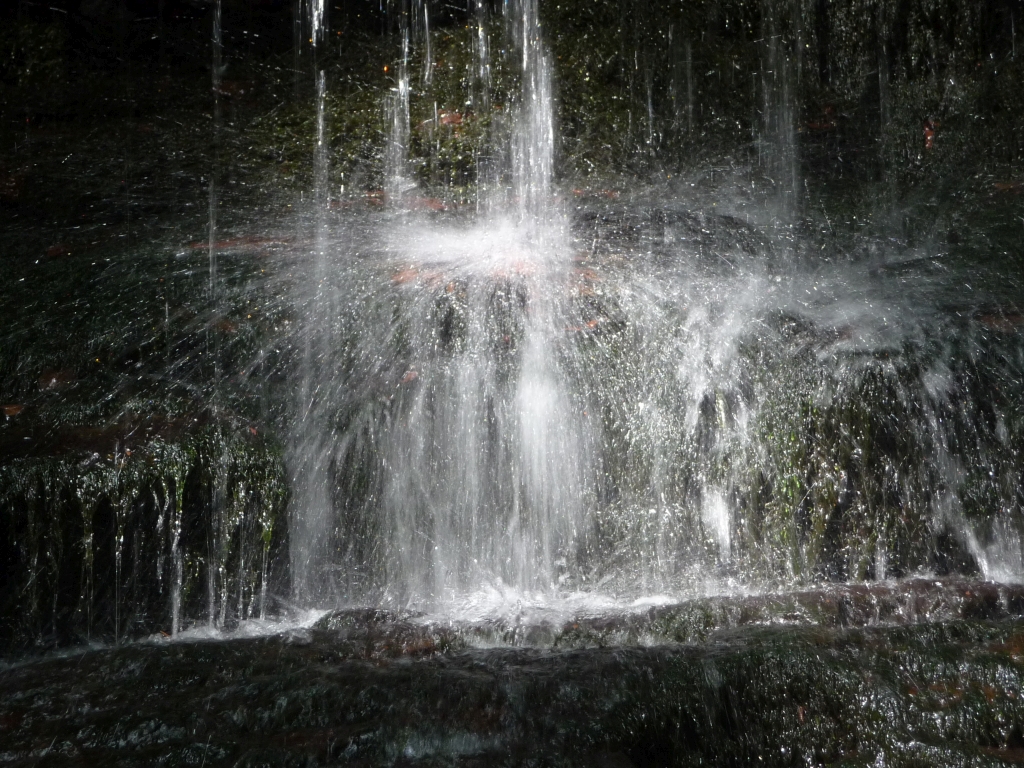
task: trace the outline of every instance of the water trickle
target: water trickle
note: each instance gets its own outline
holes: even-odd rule
[[[311,43],[315,47],[322,42],[326,29],[326,17],[327,5],[326,0],[308,0],[309,6],[311,38]]]
[[[388,106],[390,134],[385,161],[385,193],[387,201],[400,206],[402,196],[412,185],[409,179],[407,166],[410,134],[410,88],[409,65],[410,45],[408,29],[402,29],[401,53],[396,70],[396,80]]]
[[[492,84],[491,76],[490,47],[487,30],[487,12],[483,0],[477,0],[475,7],[476,32],[474,53],[476,62],[475,73],[479,89],[479,108],[486,113],[491,109],[490,96]]]
[[[316,122],[316,145],[314,157],[314,199],[318,217],[317,229],[319,239],[322,239],[326,223],[324,219],[324,215],[330,203],[329,180],[329,148],[326,133],[327,86],[325,72],[321,69],[317,75],[316,104],[317,113]],[[318,243],[317,258],[322,258],[322,243]]]
[[[799,160],[796,139],[796,123],[795,98],[798,69],[790,52],[790,45],[795,44],[790,36],[783,36],[782,19],[773,12],[765,22],[761,82],[762,109],[761,114],[761,131],[758,138],[760,161],[774,190],[773,213],[782,225],[792,222],[799,206]]]
[[[550,61],[542,38],[536,0],[519,0],[510,5],[516,45],[520,48],[522,85],[518,106],[517,125],[514,136],[512,176],[513,180],[513,193],[517,202],[520,219],[526,226],[550,219],[553,172],[554,136],[553,101]]]
[[[424,2],[422,6],[424,57],[422,72],[423,84],[427,86],[431,85],[434,66],[434,62],[432,52],[432,44],[430,27],[429,4]]]
[[[221,89],[223,69],[222,14],[221,0],[217,0],[213,6],[211,68],[211,92],[213,100],[213,121],[211,143],[214,153],[213,161],[210,166],[208,186],[208,235],[209,291],[214,312],[214,325],[218,317],[219,298],[218,283],[217,215],[218,209],[217,180],[219,161],[219,143],[222,126],[221,101]],[[215,381],[220,378],[216,333],[215,329],[210,329],[210,356],[213,362],[213,376]]]
[[[182,551],[182,509],[185,477],[179,474],[170,481],[162,483],[165,500],[165,507],[169,510],[168,525],[169,550],[171,563],[170,607],[171,619],[171,635],[176,636],[182,629],[181,603],[184,573]]]

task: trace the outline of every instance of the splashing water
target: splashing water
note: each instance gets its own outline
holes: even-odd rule
[[[516,110],[509,185],[484,206],[490,213],[477,222],[434,225],[403,209],[402,196],[414,188],[406,169],[409,134],[409,31],[402,30],[402,51],[389,109],[391,133],[387,154],[387,199],[393,209],[378,237],[385,243],[377,267],[391,272],[394,293],[391,306],[364,306],[355,337],[339,338],[347,332],[315,308],[314,346],[295,451],[298,514],[293,524],[292,554],[297,595],[316,601],[382,599],[417,604],[451,600],[489,580],[525,590],[552,589],[579,533],[587,482],[580,471],[587,448],[583,417],[571,407],[555,345],[566,322],[567,306],[553,287],[566,283],[569,254],[565,223],[554,202],[552,183],[553,127],[549,63],[540,38],[535,2],[526,1],[509,10],[512,39],[521,61],[522,88]],[[361,522],[341,521],[347,556],[336,562],[325,544],[337,519],[327,512],[336,471],[363,461],[371,451],[384,465],[360,511]],[[403,414],[385,417],[382,407],[353,404],[352,383],[370,369],[397,388]],[[360,299],[333,283],[329,300],[318,290],[313,306],[351,306]],[[480,7],[478,11],[478,73],[487,91],[488,51]],[[397,343],[403,347],[403,370],[385,371],[397,361],[381,359]],[[339,431],[336,418],[355,407],[351,422]],[[357,268],[336,262],[331,267],[352,277]]]
[[[304,308],[302,384],[289,459],[295,492],[289,524],[293,586],[298,602],[326,607],[373,603],[474,615],[524,603],[549,609],[558,600],[600,605],[808,583],[815,580],[880,580],[945,568],[926,552],[948,545],[950,558],[971,557],[986,578],[1021,579],[1021,536],[1010,512],[977,516],[964,445],[973,440],[998,481],[986,486],[1009,511],[1016,466],[995,456],[1019,438],[998,413],[991,428],[978,426],[979,401],[965,397],[965,381],[987,376],[962,349],[984,343],[976,323],[955,321],[944,308],[946,286],[927,265],[906,276],[888,253],[868,264],[821,267],[801,258],[789,229],[800,205],[794,83],[800,76],[770,15],[766,21],[756,143],[775,193],[765,210],[720,185],[713,202],[684,181],[619,203],[583,203],[571,217],[553,182],[555,139],[551,69],[534,0],[506,4],[504,53],[519,71],[504,169],[479,175],[477,215],[423,214],[409,160],[412,34],[402,13],[401,50],[388,109],[385,209],[318,226],[314,288],[297,298]],[[492,46],[478,2],[472,76],[476,104],[490,104]],[[690,131],[693,123],[693,60],[687,41],[677,113]],[[423,35],[430,41],[428,14],[422,8]]]

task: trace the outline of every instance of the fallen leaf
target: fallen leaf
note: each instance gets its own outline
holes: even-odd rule
[[[437,198],[431,197],[415,197],[408,200],[410,207],[416,209],[425,209],[437,212],[446,211],[447,207],[444,202]]]
[[[837,122],[835,114],[835,108],[831,105],[824,106],[820,115],[815,119],[808,122],[806,126],[809,130],[816,131],[826,131],[831,130],[837,127]]]
[[[241,236],[241,237],[218,240],[213,243],[214,250],[218,251],[241,250],[251,250],[271,246],[287,245],[291,243],[290,239],[265,236]],[[187,246],[193,250],[208,250],[211,244],[207,241],[194,241]]]
[[[251,85],[243,81],[236,81],[226,80],[220,82],[219,86],[213,89],[215,92],[226,97],[233,97],[242,96],[252,90]]]
[[[940,125],[940,122],[931,118],[927,118],[924,123],[923,128],[925,147],[926,151],[933,149],[937,131]]]
[[[14,203],[18,201],[23,193],[25,181],[25,175],[21,173],[7,172],[0,170],[0,201],[10,203]]]
[[[985,313],[974,316],[979,323],[992,330],[1005,333],[1012,333],[1018,331],[1024,324],[1024,315],[1017,313]]]

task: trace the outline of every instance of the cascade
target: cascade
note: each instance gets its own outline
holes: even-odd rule
[[[233,765],[343,764],[790,765],[998,765],[1018,759],[1024,725],[1020,647],[1024,602],[1024,292],[1021,276],[1023,105],[1012,3],[965,1],[938,18],[927,2],[834,4],[812,0],[587,2],[583,0],[162,1],[151,19],[145,3],[55,3],[53,9],[25,3],[0,36],[0,238],[8,275],[0,289],[0,577],[0,739],[10,760]],[[118,74],[117,102],[98,75]]]
[[[518,66],[520,77],[504,187],[486,190],[491,197],[474,220],[438,226],[411,212],[404,197],[416,187],[408,178],[410,71],[409,9],[400,10],[401,51],[388,108],[390,135],[387,148],[385,196],[389,211],[377,236],[387,249],[369,274],[346,251],[335,248],[331,282],[319,271],[308,333],[317,349],[315,396],[305,387],[293,457],[299,494],[292,511],[292,550],[296,594],[328,604],[381,599],[428,605],[458,598],[488,582],[527,590],[552,588],[583,527],[586,437],[580,415],[572,406],[554,346],[568,310],[555,287],[566,282],[565,227],[552,188],[553,130],[550,66],[540,34],[535,1],[511,5],[504,20],[510,61]],[[386,315],[329,319],[317,308],[325,305],[362,309],[357,292],[380,289],[381,269],[415,277],[401,284]],[[475,72],[482,108],[489,104],[487,22],[483,5],[478,3]],[[327,490],[362,474],[371,492],[345,500],[342,512]],[[380,385],[398,387],[398,402],[384,406],[366,401]],[[341,559],[329,553],[332,536],[343,540]],[[405,367],[383,372],[378,366]]]

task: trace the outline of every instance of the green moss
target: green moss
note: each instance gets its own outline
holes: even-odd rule
[[[105,455],[80,451],[58,457],[23,458],[6,462],[0,471],[0,519],[10,542],[6,551],[13,577],[0,613],[5,640],[11,650],[95,639],[116,640],[171,629],[172,617],[185,626],[212,616],[220,624],[261,614],[275,548],[279,547],[287,492],[281,449],[240,429],[211,426],[168,438],[160,437]],[[208,605],[208,587],[213,588],[214,606]],[[182,576],[174,574],[181,562]]]

